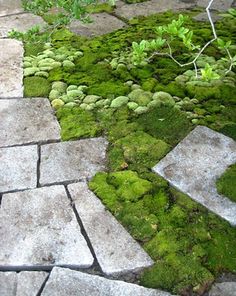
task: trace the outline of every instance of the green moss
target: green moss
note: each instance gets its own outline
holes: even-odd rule
[[[48,97],[51,87],[50,83],[45,78],[39,77],[33,76],[35,77],[28,77],[24,78],[24,96],[27,97]]]
[[[160,159],[168,152],[169,148],[167,144],[161,140],[156,139],[144,132],[140,131],[129,134],[125,138],[121,138],[115,142],[114,141],[113,147],[114,147],[109,155],[111,167],[111,169],[116,170],[120,168],[123,163],[127,163],[127,165],[130,169],[138,171],[142,171],[152,167],[156,164],[159,159]],[[118,150],[119,157],[116,159]],[[118,158],[120,161],[122,162],[118,162]],[[123,158],[120,156],[123,155]]]
[[[36,55],[44,50],[44,43],[43,43],[37,42],[39,43],[24,43],[24,56],[32,56],[30,55],[36,56]]]
[[[142,89],[146,91],[153,91],[158,83],[158,81],[154,78],[150,78],[145,80],[144,81],[142,84]]]
[[[236,123],[228,123],[230,124],[226,124],[218,131],[230,137],[236,141]]]
[[[80,138],[89,137],[94,137],[100,135],[101,131],[101,129],[94,116],[91,112],[83,110],[77,107],[73,108],[63,107],[64,108],[60,108],[57,112],[57,117],[59,121],[61,128],[61,134],[62,140],[76,139]]]
[[[102,82],[94,84],[93,86],[89,87],[88,92],[88,94],[93,94],[101,96],[105,98],[109,96],[117,97],[120,96],[126,95],[129,91],[129,87],[118,81],[111,81],[113,80],[107,81],[106,80]]]
[[[216,183],[218,192],[223,195],[224,195],[229,198],[233,201],[236,202],[236,185],[235,187],[236,181],[236,164],[234,164],[226,170],[224,174],[218,179]]]
[[[113,12],[114,9],[115,8],[107,3],[96,3],[98,4],[93,4],[89,5],[86,7],[86,11],[89,13],[98,13],[105,12],[109,13]]]
[[[172,82],[166,85],[158,84],[157,84],[154,90],[156,91],[154,92],[160,91],[164,91],[172,95],[173,96],[177,96],[181,98],[184,98],[185,96],[185,91],[184,87],[175,82]]]
[[[172,108],[164,107],[158,107],[151,110],[146,114],[140,115],[137,121],[144,130],[146,132],[155,137],[163,140],[171,145],[175,145],[189,133],[192,127],[189,121],[184,114],[177,110]]]

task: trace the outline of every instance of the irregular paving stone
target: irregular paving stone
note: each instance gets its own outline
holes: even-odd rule
[[[209,296],[236,296],[236,282],[226,282],[222,283],[218,283],[214,284],[212,288],[209,293]]]
[[[72,184],[68,186],[69,191],[84,226],[87,234],[91,242],[99,264],[103,272],[107,275],[112,275],[137,271],[144,268],[153,265],[153,261],[140,246],[128,233],[112,215],[111,213],[107,211],[101,202],[88,188],[86,182],[81,182],[76,184]]]
[[[39,142],[43,142],[60,139],[60,127],[56,119],[53,114],[53,111],[48,100],[49,99],[38,98],[33,99],[16,99],[0,100],[0,147],[8,146],[13,145],[19,145],[32,143]]]
[[[192,18],[198,21],[209,22],[208,16],[206,12],[203,12],[199,14]],[[214,22],[219,21],[217,20],[221,19],[221,16],[213,12],[211,12],[211,17],[213,21]]]
[[[77,34],[89,37],[97,36],[101,35],[106,34],[124,27],[125,23],[113,16],[106,13],[101,13],[97,14],[92,14],[91,18],[92,18],[93,23],[85,24],[79,21],[73,21],[70,25],[70,30],[76,34]]]
[[[110,280],[108,279],[93,275],[86,274],[81,272],[75,271],[69,269],[59,268],[55,267],[52,271],[48,281],[47,282],[41,296],[71,296],[69,295],[78,296],[119,296],[160,296],[172,296],[169,293],[158,290],[150,289],[139,286],[135,284],[126,283],[126,282]]]
[[[23,12],[22,4],[21,0],[0,0],[0,16],[3,16]]]
[[[17,289],[16,296],[37,296],[40,290],[48,275],[48,273],[44,272],[27,271],[23,271],[17,274]]]
[[[86,178],[90,178],[97,173],[95,172],[101,171],[105,169],[105,158],[106,154],[107,142],[104,138],[95,138],[91,139],[87,139],[76,141],[59,143],[44,145],[41,148],[40,185],[54,184],[61,182],[75,182]]]
[[[52,187],[42,188],[26,191],[7,194],[3,194],[0,213],[0,269],[13,268],[17,269],[28,268],[45,270],[57,265],[83,268],[90,267],[93,263],[93,258],[85,240],[80,231],[80,228],[73,211],[63,186],[50,186]]]
[[[15,272],[0,272],[0,295],[3,296],[16,296],[17,282],[17,273]]]
[[[163,159],[153,168],[154,171],[162,176],[170,182],[174,186],[188,195],[193,199],[202,204],[210,210],[228,221],[233,225],[236,225],[236,204],[225,197],[218,194],[215,183],[218,178],[222,175],[227,168],[229,166],[236,162],[236,142],[229,138],[206,127],[198,126]]]
[[[25,146],[5,148],[0,148],[0,192],[4,192],[18,190],[33,188],[37,187],[37,165],[38,157],[37,146],[36,145],[32,146]]]
[[[41,17],[28,13],[24,13],[22,14],[12,15],[8,16],[0,17],[0,37],[7,37],[9,32],[13,30],[13,29],[21,32],[25,32],[32,28],[33,26],[37,25],[42,27],[42,26],[46,24]]]
[[[0,98],[23,97],[23,71],[22,67],[23,51],[23,46],[22,42],[16,40],[10,39],[0,39],[1,56],[0,63]]]
[[[212,4],[210,8],[213,10],[224,11],[228,10],[231,6],[233,4],[234,0],[214,0],[214,2]],[[196,4],[198,5],[196,6],[198,6],[206,8],[208,6],[209,0],[198,0]]]
[[[120,5],[118,4],[116,9],[115,10],[115,14],[119,16],[124,18],[129,19],[139,16],[148,16],[152,14],[163,12],[171,9],[172,10],[186,9],[192,7],[194,3],[185,3],[180,1],[166,0],[152,0],[147,2],[132,4],[131,6],[130,4]]]

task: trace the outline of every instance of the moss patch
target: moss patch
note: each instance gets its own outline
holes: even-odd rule
[[[229,198],[233,201],[236,202],[236,164],[234,164],[226,170],[224,174],[218,179],[216,185],[217,185],[217,189],[220,194],[224,195]]]
[[[40,77],[28,77],[24,78],[24,96],[27,97],[48,97],[49,93],[51,89],[51,86],[47,79]]]

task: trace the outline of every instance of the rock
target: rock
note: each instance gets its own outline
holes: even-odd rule
[[[54,99],[51,103],[53,108],[57,110],[58,109],[64,105],[65,104],[63,100],[59,99]]]
[[[54,115],[48,99],[44,98],[32,98],[30,99],[22,99],[0,100],[0,147],[4,147],[8,146],[17,145],[27,144],[39,142],[55,141],[60,139],[60,127]]]
[[[82,234],[78,223],[65,190],[64,186],[50,186],[50,187],[6,194],[3,195],[1,204],[0,235],[1,236],[0,247],[1,251],[0,256],[0,267],[5,269],[14,268],[16,270],[21,270],[26,267],[33,269],[38,268],[39,269],[51,268],[56,265],[69,266],[76,268],[85,268],[90,267],[93,263],[93,257]]]
[[[17,283],[17,273],[15,272],[0,272],[0,295],[3,296],[14,296],[16,295]]]
[[[127,105],[129,109],[134,110],[140,106],[136,103],[134,102],[129,102]]]
[[[152,93],[148,91],[145,91],[141,89],[136,89],[132,91],[128,96],[130,100],[131,101],[135,102],[140,106],[145,106],[151,101]]]
[[[12,98],[23,97],[23,70],[21,66],[23,58],[23,46],[22,42],[16,40],[10,39],[0,39],[1,57],[2,62],[0,69],[0,98]]]
[[[209,292],[209,296],[236,296],[236,282],[225,282],[221,283],[215,283]]]
[[[3,16],[15,14],[22,13],[23,11],[21,0],[10,0],[6,1],[4,0],[0,0],[0,16]]]
[[[223,196],[218,194],[215,183],[218,178],[223,174],[227,167],[236,162],[236,142],[229,138],[206,127],[198,126],[152,169],[166,179],[175,187],[188,195],[193,199],[206,207],[211,211],[215,213],[236,227],[236,204]]]
[[[40,184],[42,185],[51,184],[75,181],[82,179],[91,178],[96,172],[105,170],[105,160],[107,145],[107,141],[103,138],[93,138],[91,139],[86,139],[77,141],[69,142],[57,143],[45,145],[41,146],[41,156],[40,179]]]
[[[17,274],[17,288],[16,295],[19,296],[37,296],[43,284],[48,276],[48,272],[25,271],[23,271]]]
[[[65,93],[65,92],[67,88],[67,84],[61,81],[56,81],[52,83],[52,89],[57,91],[62,94]]]
[[[124,273],[128,273],[138,271],[153,264],[151,259],[119,223],[105,208],[100,201],[88,188],[86,182],[81,182],[76,184],[72,184],[68,186],[71,196],[87,233],[91,242],[99,264],[103,272],[107,275],[116,275]]]
[[[88,95],[84,98],[83,103],[89,104],[97,102],[101,97],[96,95]]]
[[[112,101],[110,107],[113,108],[118,108],[122,106],[127,104],[129,100],[129,98],[125,96],[120,96],[118,97],[113,100]]]
[[[73,90],[78,90],[78,86],[74,85],[69,85],[71,86],[68,86],[66,90],[67,92]]]
[[[137,114],[142,114],[147,112],[148,111],[148,107],[142,106],[140,106],[133,111]]]
[[[49,94],[49,100],[52,101],[59,98],[61,96],[61,92],[57,91],[59,90],[53,89],[52,89]]]
[[[223,11],[227,11],[230,7],[231,9],[231,5],[232,5],[234,0],[215,0],[211,6],[210,9],[214,10]],[[208,6],[209,0],[198,0],[196,4],[198,5],[196,6],[198,6],[206,8]]]
[[[137,84],[132,84],[131,86],[131,90],[140,89],[141,89],[141,86]]]
[[[162,105],[166,106],[170,106],[170,107],[175,105],[175,101],[170,94],[162,91],[161,91],[154,93],[154,94],[152,98],[153,100],[157,100],[157,101],[161,102]]]
[[[37,164],[38,158],[37,145],[31,146],[25,146],[5,148],[0,148],[0,164],[1,162],[0,171],[0,192],[5,192],[9,191],[26,189],[31,188],[35,188],[37,184]]]

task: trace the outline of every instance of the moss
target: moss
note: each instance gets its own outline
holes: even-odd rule
[[[51,86],[47,79],[40,77],[38,77],[34,76],[36,77],[28,77],[24,78],[24,96],[27,97],[48,97],[50,90],[51,90]]]
[[[93,137],[97,136],[101,134],[101,129],[99,125],[96,121],[95,117],[91,112],[83,110],[77,107],[73,108],[63,107],[65,108],[60,108],[57,112],[57,117],[59,121],[61,128],[61,134],[62,140],[76,139],[80,138],[89,137]]]
[[[109,156],[110,161],[112,169],[119,169],[123,163],[127,163],[127,165],[130,169],[135,170],[139,172],[145,170],[154,166],[157,162],[160,159],[168,152],[169,148],[167,144],[161,140],[156,139],[144,132],[140,131],[129,134],[125,138],[121,138],[115,142],[114,141],[113,148]],[[119,156],[121,163],[118,162],[116,158],[118,150],[119,151],[119,155],[123,154],[123,159]],[[115,153],[113,150],[115,148]]]
[[[236,123],[228,123],[230,124],[226,124],[218,131],[230,137],[236,141]]]
[[[122,96],[126,95],[129,91],[129,87],[118,81],[114,81],[110,80],[111,81],[104,81],[100,83],[97,83],[90,87],[89,86],[88,93],[89,94],[95,94],[101,96],[105,98],[110,95],[111,96],[117,97],[118,96]]]
[[[164,91],[172,95],[173,96],[177,96],[181,98],[184,98],[186,94],[185,95],[185,90],[182,86],[175,82],[172,82],[166,85],[161,84],[157,84],[154,90],[157,92],[160,91]]]
[[[226,170],[224,174],[218,179],[216,183],[218,192],[223,195],[224,195],[229,198],[233,201],[236,202],[236,185],[235,187],[236,181],[236,164],[234,164]]]
[[[32,56],[30,55],[36,56],[36,55],[44,50],[44,43],[43,43],[37,42],[39,43],[24,43],[24,56]]]
[[[158,81],[154,78],[150,78],[145,80],[144,81],[142,84],[142,89],[146,91],[153,91],[158,83]]]
[[[109,5],[111,4],[105,3],[96,3],[98,4],[93,4],[86,6],[86,11],[89,13],[98,13],[105,12],[109,13],[113,12],[114,8],[114,6]]]
[[[169,144],[174,145],[178,143],[182,139],[189,133],[192,127],[190,123],[185,114],[175,109],[166,107],[158,107],[151,110],[146,114],[140,115],[137,121],[144,131],[148,133],[154,137],[161,139]]]

